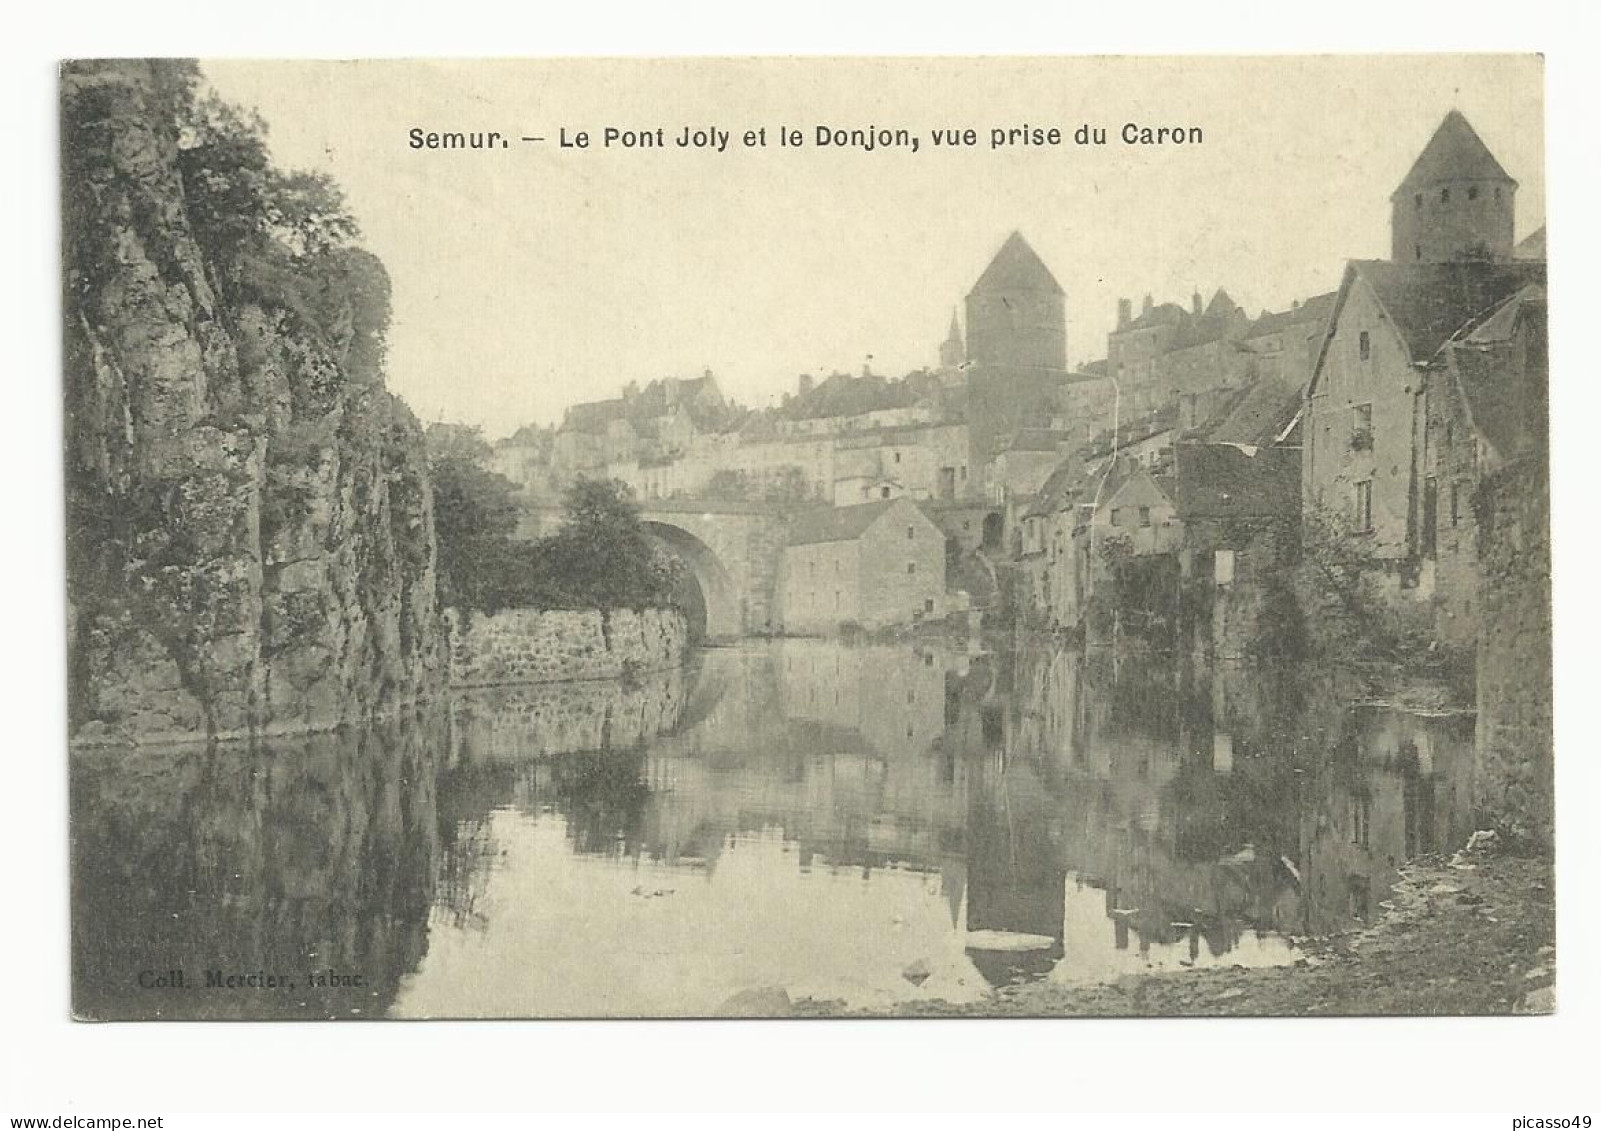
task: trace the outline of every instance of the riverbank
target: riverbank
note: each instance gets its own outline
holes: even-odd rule
[[[1126,976],[1106,985],[1062,986],[1039,983],[1002,988],[983,1001],[967,1004],[932,1001],[903,1003],[893,1016],[1012,1017],[1144,1017],[1404,1015],[1471,1015],[1551,1012],[1554,1008],[1554,883],[1549,859],[1464,853],[1449,858],[1427,857],[1406,866],[1384,917],[1368,929],[1305,941],[1305,958],[1290,967],[1170,972]],[[865,1016],[836,1002],[806,1000],[795,1003],[794,1015],[820,1017]]]

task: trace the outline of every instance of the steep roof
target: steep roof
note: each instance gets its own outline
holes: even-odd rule
[[[1546,257],[1546,227],[1543,225],[1535,231],[1516,244],[1513,251],[1514,258],[1521,260],[1535,260],[1544,261]]]
[[[854,540],[859,537],[881,517],[906,499],[891,499],[844,507],[820,507],[801,512],[791,524],[788,539],[789,546]],[[916,503],[909,503],[916,510]]]
[[[1334,303],[1337,292],[1328,292],[1307,299],[1299,305],[1288,310],[1279,312],[1264,312],[1253,324],[1245,336],[1246,341],[1302,325],[1308,326],[1325,321]]]
[[[1504,262],[1408,263],[1400,264],[1387,261],[1356,261],[1352,267],[1373,289],[1383,307],[1404,338],[1415,362],[1430,358],[1447,339],[1530,283],[1544,283],[1545,264],[1535,261]]]
[[[1300,509],[1300,450],[1295,448],[1273,448],[1221,443],[1183,443],[1175,448],[1175,508],[1182,519],[1284,517],[1296,515]]]
[[[880,375],[870,374],[857,377],[836,373],[820,383],[808,392],[795,398],[781,410],[782,415],[795,420],[858,416],[875,411],[915,406],[920,400],[940,395],[942,388],[937,377],[931,374],[913,373],[900,380],[890,380]]]
[[[1020,233],[1013,230],[972,288],[972,293],[1026,290],[1041,290],[1060,295],[1064,293],[1058,281]]]
[[[1245,387],[1218,415],[1199,430],[1206,441],[1214,443],[1266,446],[1289,427],[1302,404],[1302,390],[1278,379],[1263,379]]]
[[[1546,349],[1546,301],[1543,287],[1533,286],[1523,289],[1471,331],[1452,342],[1445,352],[1448,368],[1468,408],[1474,426],[1503,458],[1509,458],[1545,441],[1547,384]],[[1528,350],[1518,348],[1518,337],[1528,335]]]
[[[1393,199],[1415,189],[1453,180],[1499,180],[1516,185],[1460,111],[1452,110],[1446,116],[1392,196]]]
[[[1162,303],[1144,311],[1125,326],[1119,327],[1113,331],[1113,335],[1162,326],[1176,326],[1188,318],[1188,313],[1183,307],[1173,303]]]

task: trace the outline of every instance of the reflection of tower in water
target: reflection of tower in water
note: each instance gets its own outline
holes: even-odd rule
[[[1051,794],[1028,759],[1009,759],[1004,745],[1004,717],[997,702],[979,704],[980,741],[971,768],[968,798],[966,884],[968,956],[991,985],[1045,976],[1063,955],[1066,869],[1052,823]]]

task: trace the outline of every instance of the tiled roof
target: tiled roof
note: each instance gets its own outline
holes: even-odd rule
[[[1292,516],[1300,512],[1300,450],[1295,448],[1254,447],[1219,443],[1184,443],[1175,448],[1175,505],[1180,519],[1214,519]]]
[[[1509,262],[1395,263],[1388,261],[1357,261],[1351,266],[1372,287],[1383,308],[1404,337],[1414,361],[1426,360],[1463,327],[1491,310],[1529,283],[1544,284],[1545,264],[1534,261]]]
[[[939,395],[941,387],[938,378],[931,374],[913,373],[900,380],[891,380],[879,375],[852,376],[845,374],[834,374],[803,395],[793,399],[781,412],[790,419],[820,419],[855,416],[875,411],[915,406],[920,400]]]
[[[1170,327],[1178,325],[1187,317],[1187,313],[1183,307],[1173,303],[1163,303],[1143,312],[1126,326],[1119,327],[1112,333],[1117,334],[1163,326]]]
[[[1450,180],[1498,180],[1515,184],[1460,111],[1452,110],[1441,123],[1393,195],[1399,196],[1417,189]]]
[[[1253,445],[1268,445],[1291,424],[1302,403],[1302,390],[1275,379],[1264,379],[1244,388],[1215,419],[1200,430],[1205,440],[1214,443]]]
[[[894,499],[843,507],[820,507],[801,512],[794,520],[789,530],[788,545],[800,545],[854,540],[859,537],[883,515],[904,500]]]
[[[1013,230],[972,288],[972,293],[1024,290],[1041,290],[1056,294],[1064,293],[1058,281],[1018,231]]]
[[[1296,307],[1280,312],[1264,312],[1251,327],[1245,336],[1246,341],[1288,329],[1295,326],[1316,324],[1326,320],[1335,300],[1337,292],[1330,292],[1309,298]]]
[[[1474,330],[1451,344],[1445,352],[1449,369],[1466,402],[1474,426],[1505,459],[1545,442],[1547,375],[1546,362],[1546,306],[1543,288],[1530,287],[1519,293]],[[1525,332],[1530,336],[1529,350],[1517,349],[1517,336]]]

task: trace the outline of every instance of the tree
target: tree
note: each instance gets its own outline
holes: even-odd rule
[[[619,481],[580,478],[568,489],[564,502],[566,514],[562,527],[541,544],[541,561],[552,595],[558,595],[568,607],[633,608],[666,604],[671,600],[673,577],[658,555],[643,526],[627,485]]]
[[[441,605],[492,612],[515,602],[518,586],[512,542],[519,516],[514,484],[461,452],[448,452],[431,460],[430,471],[433,489],[437,553],[437,587]]]

